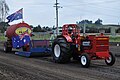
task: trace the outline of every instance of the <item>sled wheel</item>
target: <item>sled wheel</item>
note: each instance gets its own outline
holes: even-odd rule
[[[5,53],[10,52],[12,51],[12,47],[8,47],[7,42],[5,42],[4,45],[4,52],[7,52]]]

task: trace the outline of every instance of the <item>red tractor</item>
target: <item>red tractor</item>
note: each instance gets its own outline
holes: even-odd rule
[[[75,24],[65,24],[67,25],[63,25],[62,32],[62,34],[58,36],[57,37],[54,41],[52,47],[52,52],[53,60],[57,63],[66,63],[70,61],[71,59],[72,58],[76,60],[79,60],[82,66],[85,67],[89,67],[90,65],[91,60],[93,60],[104,59],[106,64],[110,66],[112,66],[115,62],[115,57],[109,50],[109,37],[102,35],[104,34],[97,35],[99,36],[93,35],[81,36],[80,33],[80,28]]]

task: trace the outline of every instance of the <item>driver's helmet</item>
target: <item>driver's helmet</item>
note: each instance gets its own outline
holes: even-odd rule
[[[68,33],[71,34],[73,30],[71,25],[70,27],[69,25],[68,29]]]

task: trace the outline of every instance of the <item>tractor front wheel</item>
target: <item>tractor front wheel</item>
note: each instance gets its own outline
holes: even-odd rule
[[[87,53],[83,53],[80,57],[80,62],[82,66],[83,67],[88,68],[90,65],[90,58],[88,54]]]
[[[65,63],[69,62],[72,54],[71,53],[70,48],[70,44],[64,39],[66,38],[60,37],[59,37],[55,39],[52,45],[52,52],[53,60],[58,63]]]
[[[110,51],[109,54],[110,55],[109,58],[105,59],[105,63],[110,66],[112,66],[115,62],[115,57]]]

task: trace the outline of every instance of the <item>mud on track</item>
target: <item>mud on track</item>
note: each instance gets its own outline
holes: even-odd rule
[[[0,80],[120,80],[120,57],[116,57],[116,63],[112,66],[111,67],[106,65],[104,61],[105,60],[99,61],[92,61],[91,64],[90,68],[82,68],[78,61],[72,61],[68,64],[61,64],[53,63],[52,58],[50,57],[41,57],[27,58],[15,55],[14,56],[14,52],[8,53],[7,54],[2,51],[4,50],[0,50]],[[120,51],[120,47],[111,46],[110,49],[115,54],[119,55]]]

